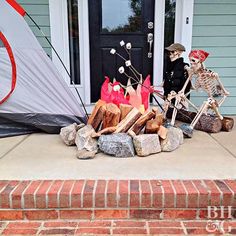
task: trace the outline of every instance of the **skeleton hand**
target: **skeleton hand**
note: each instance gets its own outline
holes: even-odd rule
[[[231,94],[226,90],[224,90],[224,95],[227,96]]]
[[[177,93],[176,92],[172,90],[167,96],[167,100],[170,101],[174,98],[176,97]]]
[[[187,69],[188,75],[190,78],[194,73],[193,69],[190,67],[186,65],[184,68],[186,71]]]
[[[184,67],[185,70],[190,70],[190,67],[186,65]]]
[[[184,96],[184,90],[183,89],[179,91],[178,94],[178,95],[183,96]]]

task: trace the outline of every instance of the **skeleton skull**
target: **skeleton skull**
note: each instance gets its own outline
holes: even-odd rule
[[[197,72],[202,66],[202,64],[200,60],[193,57],[190,57],[189,60],[190,60],[191,68],[193,71],[193,72]]]
[[[179,58],[181,56],[182,52],[180,51],[174,50],[176,51],[169,51],[169,57],[171,61],[172,62]]]

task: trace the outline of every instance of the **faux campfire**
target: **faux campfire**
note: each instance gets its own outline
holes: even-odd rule
[[[123,85],[116,81],[110,82],[110,78],[106,77],[101,89],[101,99],[97,101],[86,125],[81,125],[73,124],[62,129],[60,134],[64,142],[68,145],[76,145],[78,149],[77,156],[80,159],[89,159],[94,157],[98,151],[118,157],[142,156],[146,156],[164,151],[172,151],[179,147],[183,142],[184,135],[191,138],[193,128],[212,133],[219,132],[220,130],[229,131],[233,128],[234,122],[232,118],[224,117],[220,114],[218,108],[229,94],[225,89],[217,74],[204,68],[203,62],[209,54],[202,50],[195,50],[190,52],[189,57],[192,65],[187,69],[189,77],[182,89],[177,93],[173,90],[165,99],[162,94],[151,85],[150,76],[147,76],[143,81],[143,76],[132,64],[130,51],[132,47],[131,43],[126,43],[121,40],[120,45],[127,54],[128,58],[118,53],[115,49],[111,49],[110,53],[119,57],[124,61],[124,65],[118,69],[119,73],[127,78],[127,85]],[[207,93],[208,97],[207,101],[204,101],[202,106],[198,108],[186,98],[188,94],[184,94],[185,87],[195,76],[197,79],[193,89],[202,89]],[[149,106],[149,98],[151,94],[160,108],[155,107],[151,109]],[[176,118],[191,125],[183,124],[180,128],[174,127]],[[197,112],[192,112],[188,111],[185,106],[188,102]],[[155,96],[164,99],[163,108],[155,97]],[[167,118],[172,118],[170,123],[167,122]],[[208,112],[209,109],[213,110],[214,114]],[[173,105],[172,99],[176,99]],[[135,90],[134,85],[138,87]],[[222,98],[216,99],[221,96]]]
[[[96,104],[86,126],[74,124],[61,129],[61,137],[67,145],[77,145],[78,149],[77,157],[81,159],[85,159],[94,157],[98,150],[103,151],[104,153],[118,157],[128,157],[135,156],[135,152],[139,156],[146,156],[163,151],[172,151],[179,147],[183,142],[183,132],[178,128],[170,127],[166,129],[163,125],[164,119],[162,114],[155,108],[151,110],[146,110],[143,114],[136,108],[126,104],[122,104],[118,107],[117,105],[99,100]]]

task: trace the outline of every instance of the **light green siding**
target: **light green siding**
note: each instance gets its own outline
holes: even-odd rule
[[[210,54],[205,64],[207,68],[213,70],[219,74],[222,82],[230,93],[230,96],[228,97],[220,110],[224,114],[236,114],[236,0],[194,0],[193,34],[192,45],[193,49],[203,49],[210,53]],[[202,93],[193,93],[191,100],[199,106],[205,97]]]
[[[17,1],[26,11],[35,21],[40,27],[44,33],[49,39],[50,41],[50,29],[49,8],[49,0],[17,0]],[[48,55],[51,55],[51,50],[50,46],[44,37],[43,37],[41,33],[31,20],[26,16],[25,17],[25,18],[27,22],[36,36],[42,46]]]

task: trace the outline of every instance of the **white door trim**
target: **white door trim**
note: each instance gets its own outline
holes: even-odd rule
[[[156,0],[155,3],[155,9],[154,28],[154,48],[153,57],[154,55],[153,62],[153,85],[156,86],[161,84],[162,83],[163,73],[163,66],[164,46],[164,35],[165,15],[165,0]]]
[[[90,85],[90,50],[89,29],[89,18],[88,1],[83,0],[79,0],[79,20],[80,40],[80,77],[83,82],[84,98],[83,100],[86,105],[89,105],[91,102],[90,96],[91,92]]]
[[[194,0],[177,0],[176,3],[176,13],[175,32],[175,41],[184,45],[186,49],[186,51],[183,55],[185,61],[187,62],[188,60],[188,54],[191,50],[192,46],[192,36],[193,20],[193,16]]]
[[[51,42],[63,62],[68,70],[69,72],[70,65],[69,46],[68,25],[68,21],[67,0],[49,0],[50,21],[51,37]],[[89,33],[88,10],[88,2],[83,0],[79,0],[78,3],[79,26],[80,56],[80,78],[81,84],[75,86],[78,90],[85,104],[90,104],[90,68],[89,45]],[[78,97],[75,90],[74,86],[70,84],[70,79],[57,56],[56,57],[56,53],[52,52],[52,59],[54,63],[58,69],[76,97]]]

